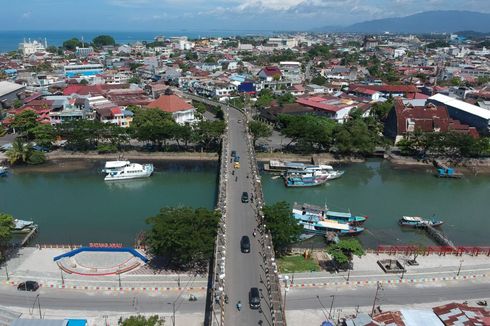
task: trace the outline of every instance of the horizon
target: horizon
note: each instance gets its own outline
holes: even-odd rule
[[[73,2],[68,5],[65,0],[27,0],[20,3],[7,3],[2,6],[9,15],[0,21],[0,28],[4,31],[28,31],[42,27],[47,31],[91,31],[110,30],[119,32],[130,31],[150,31],[157,30],[174,31],[187,30],[191,31],[236,30],[250,30],[250,25],[255,27],[251,30],[268,31],[307,31],[326,26],[342,27],[361,22],[386,18],[403,17],[427,11],[437,11],[443,6],[445,11],[455,10],[482,13],[490,13],[490,2],[483,0],[471,0],[462,4],[455,0],[433,0],[428,2],[421,0],[402,0],[398,1],[382,0],[347,0],[341,1],[325,0],[245,0],[240,2],[236,0],[214,0],[210,1],[198,0],[159,0],[155,1],[145,0],[88,0],[83,3]],[[52,6],[56,6],[56,10],[49,10]],[[73,12],[77,12],[77,17],[73,17]],[[86,25],[90,20],[90,26]]]

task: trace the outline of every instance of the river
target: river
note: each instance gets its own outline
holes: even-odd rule
[[[34,241],[41,243],[64,243],[85,244],[89,242],[119,242],[131,245],[140,231],[146,229],[145,218],[156,215],[161,207],[178,205],[213,208],[216,194],[216,163],[177,162],[167,163],[156,163],[156,173],[149,179],[108,183],[103,181],[103,175],[97,172],[104,162],[98,162],[91,167],[82,171],[41,173],[20,169],[5,178],[0,178],[0,210],[21,219],[34,220],[41,229]],[[351,210],[352,214],[367,215],[366,230],[359,238],[366,246],[373,247],[378,244],[432,244],[423,232],[403,229],[396,224],[401,215],[415,215],[430,217],[434,214],[445,222],[441,229],[458,245],[489,245],[490,176],[468,176],[460,180],[437,179],[433,175],[433,169],[394,169],[388,161],[372,160],[365,163],[356,163],[340,167],[346,171],[342,178],[316,188],[285,188],[282,180],[266,173],[262,176],[266,202],[271,203],[282,200],[322,205],[326,202],[332,210]]]

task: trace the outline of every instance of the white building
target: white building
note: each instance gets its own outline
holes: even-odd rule
[[[279,66],[284,78],[285,79],[290,81],[294,84],[299,84],[303,82],[303,77],[301,63],[296,61],[284,61],[279,63]]]
[[[47,43],[46,38],[44,44],[35,40],[31,42],[30,38],[26,43],[25,39],[24,42],[19,44],[19,50],[24,56],[28,56],[33,54],[37,52],[42,52],[46,51],[47,45]]]
[[[294,38],[282,38],[274,37],[268,39],[267,45],[271,47],[274,47],[278,49],[290,49],[298,46],[298,40]]]

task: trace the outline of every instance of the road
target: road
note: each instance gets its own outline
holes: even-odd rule
[[[245,191],[252,195],[252,188],[250,164],[250,158],[248,154],[243,114],[234,109],[229,110],[229,138],[230,150],[235,150],[240,157],[240,169],[229,171],[227,190],[226,267],[225,290],[229,298],[229,304],[225,312],[225,325],[259,325],[261,320],[264,326],[271,324],[271,317],[267,295],[261,301],[262,311],[249,309],[248,300],[248,294],[251,287],[257,287],[262,293],[267,294],[266,289],[261,280],[265,280],[265,274],[261,265],[262,259],[259,249],[259,243],[252,233],[257,226],[256,215],[251,203],[241,203],[241,195]],[[240,247],[240,240],[245,234],[251,239],[251,253],[242,253]],[[235,306],[239,300],[242,304],[242,311],[238,311]]]

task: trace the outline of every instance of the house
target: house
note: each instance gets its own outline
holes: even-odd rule
[[[26,87],[18,84],[5,81],[0,81],[0,108],[8,108],[12,106],[16,100],[21,100],[24,98],[24,94]]]
[[[382,95],[381,92],[371,89],[363,87],[360,86],[351,90],[351,93],[359,97],[365,98],[371,101],[378,101]]]
[[[349,113],[352,109],[357,107],[359,103],[351,99],[347,98],[329,97],[329,98],[317,96],[313,96],[309,97],[297,98],[296,103],[312,108],[313,108],[316,113],[327,117],[337,121],[337,122],[342,123],[348,118]]]
[[[298,115],[313,114],[317,114],[313,108],[302,105],[298,103],[287,103],[282,105],[273,104],[270,108],[260,108],[259,113],[262,118],[273,123],[277,123],[279,114]]]
[[[262,80],[269,82],[277,80],[279,80],[282,78],[282,74],[281,70],[277,67],[271,66],[267,66],[260,70],[258,74],[258,77]]]
[[[455,132],[467,134],[477,138],[479,135],[475,128],[462,124],[458,121],[450,118],[448,111],[444,105],[436,105],[432,103],[428,103],[424,106],[414,106],[410,104],[404,104],[402,98],[396,98],[393,107],[389,113],[385,123],[384,134],[395,141],[395,143],[401,140],[404,136],[417,130],[424,132]]]
[[[119,126],[123,128],[129,128],[132,121],[134,114],[128,110],[124,110],[119,107],[104,107],[95,109],[96,115],[96,119],[104,123],[110,123]]]
[[[436,105],[445,105],[450,117],[470,126],[475,127],[478,132],[482,135],[490,135],[490,111],[480,107],[450,97],[442,94],[437,94],[428,98],[428,102],[433,103]]]
[[[419,92],[418,88],[414,85],[372,85],[354,84],[349,85],[349,92],[351,92],[355,89],[360,88],[372,90],[376,91],[381,93],[383,97],[408,97],[414,94]]]
[[[290,81],[294,84],[299,84],[303,82],[303,76],[301,67],[301,63],[296,61],[283,61],[279,63],[280,69],[282,73],[284,78]]]
[[[169,88],[165,93],[165,94],[160,96],[157,100],[152,101],[148,106],[148,108],[152,108],[159,109],[166,112],[171,113],[175,121],[180,124],[192,123],[196,121],[195,117],[196,109],[190,104],[181,98],[173,94],[173,93]]]

